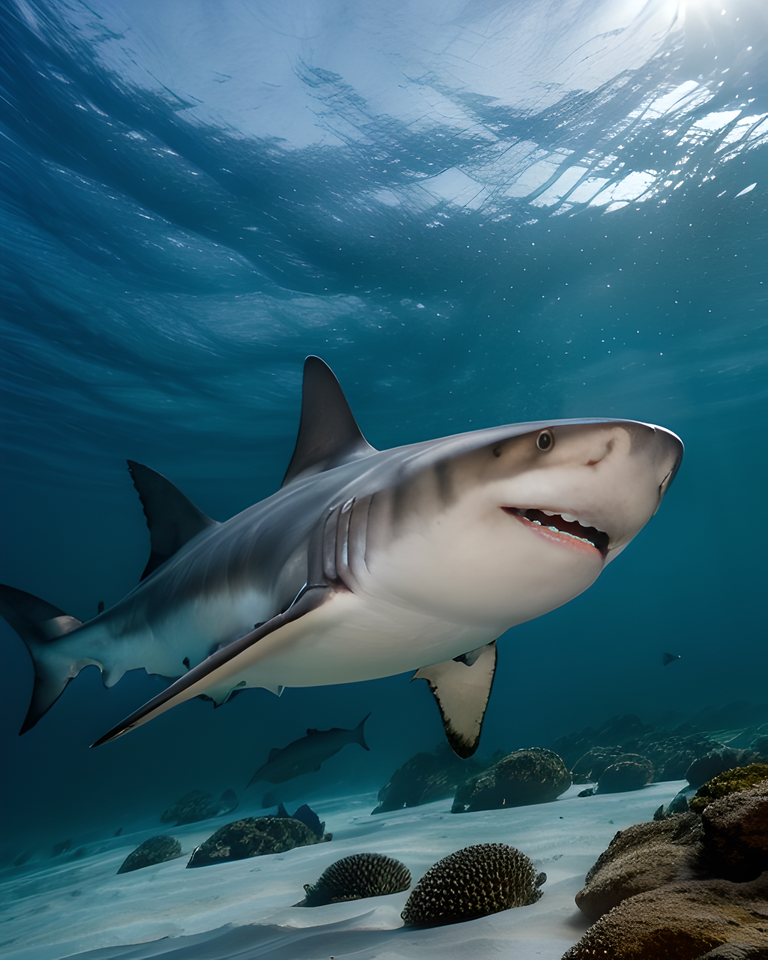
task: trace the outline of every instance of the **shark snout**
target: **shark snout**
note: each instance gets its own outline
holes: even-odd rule
[[[663,427],[647,424],[636,424],[629,422],[628,427],[631,442],[630,453],[635,459],[644,463],[655,481],[659,501],[662,499],[678,470],[682,459],[684,450],[683,443],[677,435]]]
[[[627,422],[621,426],[630,445],[625,450],[627,456],[617,460],[611,470],[614,476],[612,500],[617,519],[616,534],[612,539],[610,554],[616,555],[636,534],[656,512],[680,465],[683,454],[683,444],[679,437],[664,428],[647,424]],[[608,453],[604,462],[612,462]]]
[[[587,438],[585,448],[582,452],[582,463],[588,467],[594,467],[627,458],[640,462],[654,474],[658,488],[659,500],[663,497],[678,469],[683,456],[683,444],[679,437],[667,429],[648,424],[625,421]]]
[[[517,516],[532,531],[571,548],[587,543],[606,561],[617,555],[655,513],[681,461],[683,446],[677,435],[660,427],[633,421],[600,421],[591,423],[555,425],[554,430],[555,443],[550,451],[543,452],[533,471],[517,473],[508,486],[499,487],[500,504],[504,512]]]
[[[653,426],[655,441],[659,449],[659,455],[657,465],[657,476],[659,477],[657,510],[680,466],[682,460],[684,449],[683,443],[677,435],[664,428]]]

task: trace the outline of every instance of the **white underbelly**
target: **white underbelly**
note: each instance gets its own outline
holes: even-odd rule
[[[259,641],[242,657],[250,659],[232,676],[231,685],[262,686],[272,689],[284,686],[309,686],[363,681],[392,675],[450,659],[493,640],[498,631],[445,622],[392,604],[379,602],[349,593],[340,593],[312,612]]]

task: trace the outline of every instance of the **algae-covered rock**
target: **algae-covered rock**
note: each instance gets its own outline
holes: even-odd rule
[[[466,781],[457,791],[451,812],[462,812],[495,809],[554,801],[571,786],[571,776],[561,758],[552,751],[542,748],[529,748],[511,752],[478,777]]]
[[[322,838],[305,824],[293,818],[261,817],[242,819],[223,826],[194,851],[186,867],[198,867],[282,852],[301,846],[320,842]]]
[[[447,744],[442,744],[435,751],[416,754],[394,772],[389,781],[378,793],[378,804],[372,811],[372,815],[403,808],[424,804],[452,796],[459,785],[471,775],[478,775],[481,770],[480,765],[470,760],[463,760],[454,753]]]
[[[768,871],[768,778],[747,789],[743,789],[713,801],[706,806],[702,813],[705,842],[714,872],[731,880],[741,882],[755,879],[764,871]],[[752,776],[757,775],[753,768],[763,765],[754,765],[743,772],[753,769]]]
[[[594,748],[618,747],[624,753],[624,744],[633,741],[647,733],[651,728],[644,724],[634,713],[612,717],[596,728],[589,727],[559,738],[552,744],[552,748],[564,761],[570,767],[574,767],[578,760]]]
[[[688,723],[683,723],[670,730],[645,724],[634,714],[613,717],[597,728],[589,727],[556,740],[552,747],[572,769],[574,783],[596,782],[607,765],[607,758],[616,759],[621,753],[632,753],[641,755],[653,763],[655,781],[683,779],[694,761],[723,746]]]
[[[596,783],[605,769],[618,759],[625,752],[621,746],[603,747],[598,746],[592,748],[575,762],[572,771],[573,783]]]
[[[731,768],[719,774],[700,786],[695,796],[689,802],[690,810],[701,813],[709,803],[738,791],[751,788],[762,781],[768,779],[768,764],[751,764],[747,766]]]
[[[703,811],[670,816],[620,832],[587,875],[584,889],[575,897],[578,907],[591,919],[600,918],[577,945],[565,954],[563,960],[609,957],[613,960],[702,960],[704,956],[724,960],[768,958],[768,778],[744,790],[739,788],[768,772],[761,764],[724,773],[700,789]]]
[[[741,957],[764,959],[768,954],[768,872],[750,883],[735,883],[720,879],[678,881],[626,899],[603,916],[587,932],[581,940],[563,955],[564,960],[699,960],[727,944],[748,950]],[[711,954],[715,957],[734,959],[740,954],[730,951]]]
[[[653,778],[653,764],[647,758],[637,754],[622,754],[615,761],[605,768],[598,781],[596,792],[602,794],[623,792],[637,790],[649,784]]]
[[[686,735],[661,736],[657,739],[643,737],[633,748],[652,762],[654,767],[654,778],[656,782],[685,779],[685,775],[693,762],[713,749],[718,743],[705,734],[693,733]]]
[[[633,825],[615,835],[609,846],[587,873],[583,889],[576,896],[576,905],[593,922],[628,898],[678,880],[697,876],[703,847],[703,829],[700,817],[691,813],[668,818],[664,820]]]
[[[181,845],[177,839],[164,835],[159,835],[147,839],[128,855],[118,870],[118,874],[130,872],[152,865],[168,861],[180,857],[182,852]]]
[[[746,749],[734,749],[730,746],[720,748],[711,752],[693,763],[687,771],[685,777],[691,786],[699,787],[723,773],[739,768],[743,768],[756,764],[768,765],[768,751],[759,751],[752,748]]]
[[[209,793],[194,789],[190,791],[178,800],[160,816],[161,822],[179,825],[188,824],[223,815],[232,811],[238,806],[238,799],[233,790],[227,789],[218,800]]]
[[[744,755],[744,751],[736,750],[726,747],[719,747],[692,762],[685,774],[685,778],[691,786],[698,787],[722,773],[739,766]]]

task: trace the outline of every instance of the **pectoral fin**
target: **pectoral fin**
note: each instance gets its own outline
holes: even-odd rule
[[[469,758],[477,748],[494,677],[497,658],[496,641],[452,660],[419,669],[412,679],[426,679],[440,710],[448,742],[455,753],[462,758]]]
[[[99,746],[114,739],[143,724],[179,703],[216,688],[238,672],[238,658],[262,638],[309,613],[327,600],[332,591],[324,584],[310,584],[299,595],[289,609],[261,624],[250,633],[221,648],[197,665],[95,742],[92,747]]]

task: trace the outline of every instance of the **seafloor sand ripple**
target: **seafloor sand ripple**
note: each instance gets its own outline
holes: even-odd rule
[[[11,960],[147,960],[158,957],[191,960],[242,960],[259,957],[274,960],[400,960],[407,957],[484,960],[508,955],[513,943],[515,960],[556,960],[588,927],[572,900],[588,869],[618,829],[651,818],[654,810],[673,796],[682,784],[668,781],[633,793],[579,798],[575,787],[556,803],[452,816],[449,800],[370,817],[375,795],[318,803],[316,810],[334,834],[333,842],[187,872],[185,865],[191,849],[220,825],[218,820],[174,829],[186,856],[128,874],[115,874],[126,855],[153,832],[147,831],[93,844],[74,862],[44,861],[6,872],[0,879],[0,955]],[[300,910],[291,906],[303,897],[303,883],[312,882],[336,859],[360,851],[380,852],[404,861],[416,882],[435,861],[465,845],[498,840],[521,848],[548,877],[540,902],[467,923],[426,930],[403,929],[399,915],[408,893]]]

